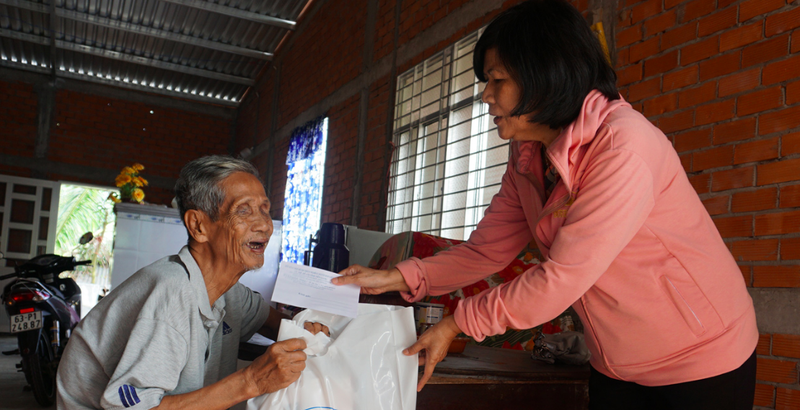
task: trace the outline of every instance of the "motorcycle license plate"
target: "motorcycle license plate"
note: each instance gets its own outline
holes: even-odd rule
[[[11,333],[22,332],[42,328],[43,326],[42,315],[41,311],[35,311],[33,312],[15,315],[10,316],[11,329]]]

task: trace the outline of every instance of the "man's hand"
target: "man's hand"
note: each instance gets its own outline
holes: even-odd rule
[[[252,364],[244,369],[246,379],[251,390],[251,397],[274,392],[288,386],[299,378],[302,371],[305,367],[306,355],[302,350],[306,348],[306,342],[301,339],[291,339],[275,343],[262,355],[254,360]]]
[[[304,329],[314,334],[321,332],[330,337],[330,331],[327,326],[317,322],[304,322]]]
[[[378,270],[372,269],[358,265],[353,265],[338,273],[343,276],[333,278],[331,282],[335,285],[355,284],[361,287],[361,294],[375,295],[393,291],[399,291],[408,292],[410,290],[399,270],[395,268],[388,270]]]

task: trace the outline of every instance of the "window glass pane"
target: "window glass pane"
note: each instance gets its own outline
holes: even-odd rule
[[[40,217],[39,230],[38,239],[41,240],[47,240],[47,236],[49,221],[49,217]]]
[[[44,211],[50,211],[50,205],[52,198],[52,188],[43,188],[42,197],[41,210]]]
[[[17,199],[12,199],[10,217],[10,222],[32,224],[34,219],[35,203],[34,201],[21,200]]]
[[[472,54],[479,32],[475,32],[398,76],[394,141],[396,147],[390,171],[386,229],[392,234],[411,229],[455,239],[465,239],[480,219],[486,206],[497,192],[508,158],[508,142],[499,139],[487,106],[480,101],[483,85],[476,82],[472,68]]]
[[[17,229],[11,228],[8,231],[8,244],[7,248],[8,252],[23,253],[31,253],[32,230]]]
[[[19,184],[13,184],[13,192],[16,193],[35,195],[36,193],[36,186],[25,185]]]
[[[6,188],[6,183],[4,182],[0,182],[0,206],[4,206],[5,202]]]

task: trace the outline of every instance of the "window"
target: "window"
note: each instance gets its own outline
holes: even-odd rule
[[[59,183],[50,181],[0,175],[0,251],[4,253],[7,259],[26,260],[38,255],[53,252],[55,241],[56,219],[59,200]]]
[[[453,239],[467,239],[481,218],[492,197],[499,191],[501,179],[508,160],[509,144],[498,137],[494,123],[488,113],[488,105],[480,101],[484,85],[476,80],[472,68],[473,50],[482,29],[426,60],[398,77],[393,141],[395,146],[390,173],[386,232],[393,233],[417,231]]]

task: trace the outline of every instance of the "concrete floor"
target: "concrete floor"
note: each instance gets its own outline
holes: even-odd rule
[[[20,363],[22,358],[18,355],[11,355],[9,356],[0,354],[0,387],[0,407],[4,410],[43,409],[35,400],[32,390],[25,388],[27,384],[23,373],[17,371],[15,364]],[[17,338],[8,333],[0,333],[0,352],[10,351],[17,348]],[[55,404],[45,409],[56,409]]]

